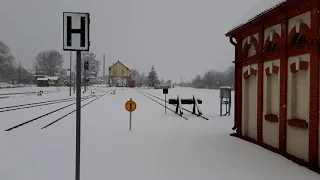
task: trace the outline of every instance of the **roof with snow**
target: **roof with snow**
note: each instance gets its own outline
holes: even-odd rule
[[[230,36],[230,34],[234,31],[247,24],[259,18],[268,13],[274,9],[281,6],[285,4],[291,0],[260,0],[260,2],[259,2],[252,7],[239,21],[238,25],[236,26],[227,33],[226,36]]]
[[[121,62],[119,59],[118,61],[110,66],[109,65],[109,69],[116,64],[119,63],[123,64],[128,70],[131,70],[132,66],[131,64],[126,62]]]
[[[120,62],[130,70],[132,70],[133,69],[133,65],[131,63],[127,62]]]
[[[231,89],[231,87],[229,86],[221,86],[220,89]]]
[[[42,81],[51,80],[55,80],[55,81],[59,79],[59,77],[53,77],[47,76],[43,78],[37,78],[38,81]]]

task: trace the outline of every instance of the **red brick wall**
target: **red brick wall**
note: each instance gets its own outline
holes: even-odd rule
[[[283,6],[278,9],[274,10],[274,14],[270,13],[263,18],[259,18],[260,24],[256,22],[246,26],[236,33],[238,45],[238,54],[237,61],[238,65],[236,68],[235,79],[237,82],[235,102],[235,120],[237,123],[238,135],[241,135],[242,113],[242,67],[252,64],[258,63],[258,80],[257,125],[257,141],[259,145],[264,145],[262,137],[263,105],[263,62],[273,60],[280,59],[280,76],[279,123],[279,153],[287,156],[286,150],[287,118],[287,95],[288,57],[307,53],[311,53],[310,60],[310,89],[309,132],[309,166],[314,168],[318,166],[318,147],[319,139],[318,135],[319,129],[319,90],[320,82],[319,74],[320,63],[318,62],[319,58],[319,49],[318,45],[319,41],[319,0],[308,0],[306,1],[290,1],[287,6]],[[288,35],[288,19],[309,11],[311,11],[311,29],[302,24],[301,32],[305,33],[307,40],[305,44],[292,47],[291,44],[293,32]],[[282,25],[281,37],[278,43],[276,52],[272,53],[264,53],[262,50],[264,46],[263,41],[263,37],[264,29],[278,24],[279,23],[283,24]],[[242,39],[259,32],[259,41],[257,45],[257,55],[244,59],[242,56]],[[292,31],[296,31],[294,27]]]
[[[257,55],[261,58],[258,59],[258,81],[257,100],[258,98],[257,107],[257,138],[258,142],[262,143],[263,141],[262,134],[263,134],[262,130],[263,132],[263,82],[264,68],[263,57],[261,56],[263,52],[264,46],[264,29],[265,29],[263,24],[260,25],[259,38],[259,43],[257,51]]]
[[[310,106],[309,113],[309,163],[311,167],[313,166],[317,166],[318,164],[318,139],[319,109],[319,74],[318,69],[319,65],[318,58],[318,52],[314,52],[316,53],[311,53],[310,62],[310,97],[309,108]]]
[[[284,55],[280,60],[280,93],[279,114],[279,152],[283,154],[286,152],[286,132],[287,124],[286,120],[287,114],[287,90],[288,66],[287,62],[288,58],[287,51],[285,51]],[[282,22],[282,33],[281,35],[282,39],[281,43],[284,44],[288,43],[287,42],[288,26],[288,20],[286,17]]]
[[[319,156],[318,152],[319,134],[318,136],[319,128],[319,73],[319,48],[317,43],[314,53],[311,53],[310,60],[310,101],[309,108],[310,106],[309,115],[309,166],[314,167],[318,166],[318,156]],[[311,5],[314,7],[311,11],[311,30],[309,36],[311,40],[319,40],[319,16],[318,12],[319,6],[319,1],[312,1]]]
[[[238,83],[236,88],[237,88],[236,94],[237,98],[235,102],[235,121],[237,124],[236,123],[237,133],[238,135],[242,135],[242,65],[240,64],[242,59],[242,38],[237,38],[238,46],[238,56],[236,62],[236,66],[235,81],[239,82]]]

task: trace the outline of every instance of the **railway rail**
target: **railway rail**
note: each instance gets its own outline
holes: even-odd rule
[[[144,93],[150,96],[165,102],[165,100],[156,96],[146,92],[139,90],[136,91]],[[210,120],[208,118],[202,115],[196,115],[194,116],[200,117],[206,120]],[[187,109],[182,107],[182,109],[192,114],[192,111],[191,111]],[[168,100],[167,103],[168,104],[169,104]]]
[[[51,114],[58,112],[71,106],[76,104],[76,102],[74,102],[72,103],[54,110],[39,116],[21,123],[18,124],[12,127],[6,129],[5,131],[11,131],[16,130],[16,129],[21,127],[32,122],[39,120]],[[81,100],[81,102],[85,100],[92,99],[90,98],[97,97],[95,98],[82,106],[82,107],[86,106],[102,97],[110,92],[111,91],[105,91],[104,94],[96,96],[92,96],[88,98],[84,99]],[[43,129],[50,126],[51,125],[57,122],[71,114],[77,110],[73,110],[71,111],[65,115],[50,123],[42,128],[40,129]]]

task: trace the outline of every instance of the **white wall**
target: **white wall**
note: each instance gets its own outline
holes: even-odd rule
[[[299,64],[299,60],[310,62],[310,54],[306,54],[302,55],[293,57],[289,57],[288,62],[288,76],[287,113],[288,122],[291,119],[296,118],[305,120],[309,123],[309,93],[310,71],[310,66],[307,72],[303,71],[298,71],[296,74],[296,80],[297,84],[295,87],[293,84],[293,78],[292,80],[293,75],[290,70],[290,65],[295,62]],[[308,129],[304,129],[287,125],[287,152],[298,157],[307,161],[308,159],[309,133]],[[293,112],[294,106],[296,104],[296,112]],[[293,88],[296,88],[296,94],[293,94],[294,90]]]
[[[277,122],[270,122],[265,120],[264,116],[267,114],[273,114],[278,116],[279,118],[279,113],[280,81],[280,73],[276,74],[272,74],[272,75],[268,77],[265,70],[269,67],[271,72],[272,72],[272,65],[280,67],[280,60],[275,60],[273,61],[269,61],[264,63],[263,82],[263,132],[263,142],[267,144],[276,148],[280,147],[279,146],[279,123]],[[268,88],[270,88],[270,92],[268,95]],[[270,109],[266,109],[268,108],[266,107],[270,107]],[[269,106],[268,105],[270,102]]]
[[[297,16],[290,19],[289,18],[288,27],[288,33],[290,33],[292,29],[293,28],[295,27],[296,28],[296,32],[300,32],[300,27],[299,22],[302,23],[303,23],[309,26],[310,29],[311,25],[311,12],[309,11],[305,13]]]
[[[268,28],[266,30],[265,28],[264,35],[264,43],[271,34],[271,33],[275,32],[273,33],[277,33],[281,38],[281,23],[280,23],[276,25]],[[271,42],[272,40],[274,39],[270,37]]]
[[[256,55],[256,50],[253,44],[251,44],[251,39],[254,38],[258,41],[256,42],[259,42],[258,33],[255,34],[247,37],[242,40],[242,50],[244,47],[245,43],[249,44],[247,45],[251,45],[251,46],[248,51],[248,57],[250,57]]]
[[[242,77],[242,108],[242,134],[243,136],[247,136],[254,139],[257,139],[257,80],[258,80],[257,76],[252,76],[248,79],[244,79],[244,77]],[[249,69],[250,71],[250,66],[247,66],[243,68],[243,73]],[[251,68],[258,70],[257,69],[257,64],[253,64],[255,65],[251,65]]]

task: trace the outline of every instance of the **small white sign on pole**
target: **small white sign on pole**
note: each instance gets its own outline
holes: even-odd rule
[[[66,51],[89,51],[90,42],[89,39],[89,23],[90,25],[89,13],[64,12],[63,15],[63,50]]]

